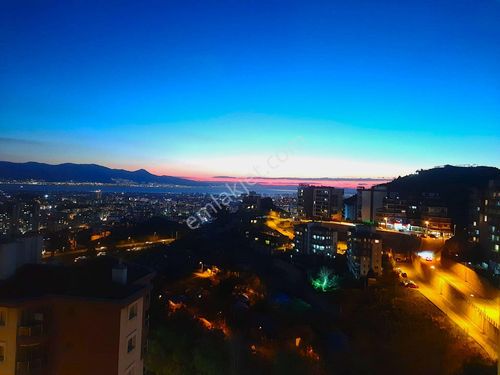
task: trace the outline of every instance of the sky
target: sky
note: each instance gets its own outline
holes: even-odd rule
[[[144,168],[154,173],[204,179],[246,176],[309,178],[389,178],[442,164],[471,164],[500,166],[500,0],[364,0],[334,1],[253,0],[103,1],[1,0],[0,5],[0,160],[19,161],[94,163],[131,170]]]

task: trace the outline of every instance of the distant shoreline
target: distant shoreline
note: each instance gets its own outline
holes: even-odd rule
[[[139,185],[123,185],[113,184],[91,183],[86,184],[82,183],[29,183],[9,182],[11,183],[0,182],[0,191],[10,192],[53,193],[65,193],[63,192],[86,193],[100,191],[104,193],[121,193],[164,194],[168,193],[175,194],[219,194],[228,190],[225,184],[221,184],[206,186],[161,186]],[[296,194],[297,186],[269,186],[256,185],[251,189],[258,193],[266,195],[287,195]]]

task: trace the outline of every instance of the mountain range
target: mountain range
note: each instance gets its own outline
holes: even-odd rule
[[[204,185],[205,183],[177,177],[169,176],[160,176],[152,174],[144,169],[140,169],[135,171],[129,171],[121,169],[114,169],[94,164],[81,164],[67,163],[55,165],[35,162],[17,163],[4,161],[0,161],[0,180],[34,180],[48,182],[78,182],[119,184],[119,183],[156,184],[194,186]]]

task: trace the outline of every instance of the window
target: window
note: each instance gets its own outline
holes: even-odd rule
[[[137,315],[138,309],[138,305],[139,304],[135,303],[129,307],[128,316],[129,320],[134,319]]]
[[[0,342],[0,363],[5,361],[5,350],[6,344]]]
[[[136,347],[136,334],[134,334],[128,339],[127,346],[127,352],[129,353],[133,351]]]
[[[5,326],[6,324],[6,317],[7,313],[6,310],[0,310],[0,326]]]

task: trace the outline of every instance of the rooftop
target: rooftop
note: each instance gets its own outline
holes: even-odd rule
[[[145,285],[137,281],[147,276],[152,275],[152,271],[139,265],[127,263],[127,284],[112,282],[112,269],[119,264],[119,260],[111,257],[98,257],[78,264],[67,266],[43,264],[29,264],[20,268],[14,276],[0,283],[0,301],[9,302],[51,295],[86,298],[117,300],[122,300],[143,289]]]

